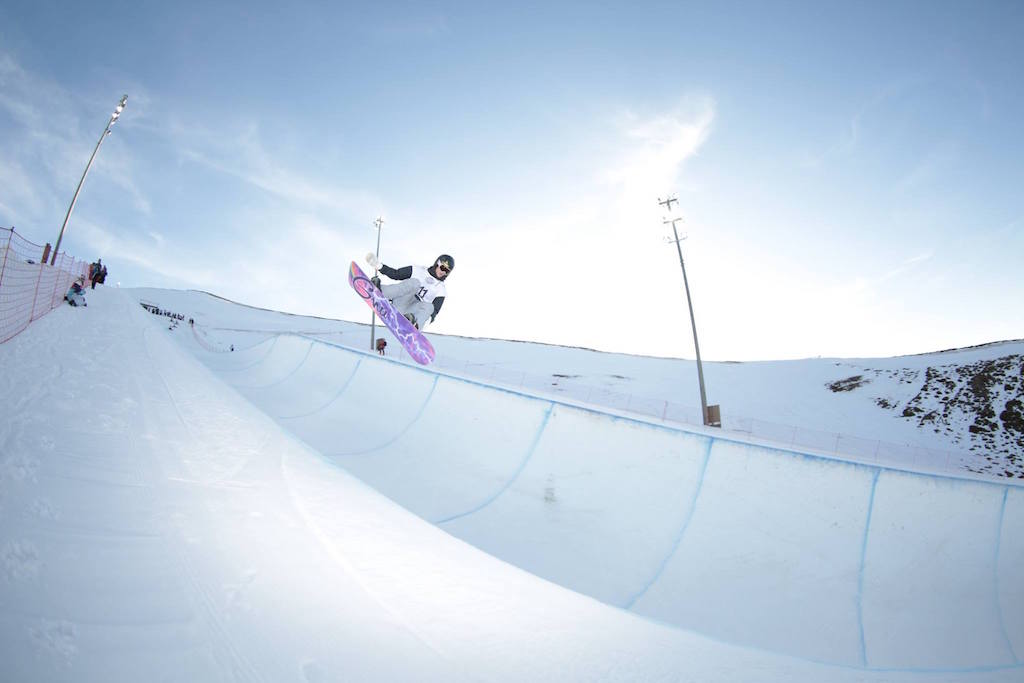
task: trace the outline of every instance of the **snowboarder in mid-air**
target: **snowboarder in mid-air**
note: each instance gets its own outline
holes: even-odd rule
[[[381,263],[373,253],[369,253],[365,260],[379,272],[398,283],[381,286],[379,274],[370,280],[392,303],[396,309],[410,321],[416,328],[421,330],[436,319],[446,295],[445,281],[455,266],[452,256],[444,254],[438,257],[431,267],[415,266],[407,266],[395,269]]]

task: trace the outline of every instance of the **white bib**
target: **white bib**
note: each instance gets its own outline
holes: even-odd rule
[[[419,300],[428,303],[432,303],[436,298],[446,296],[446,289],[444,283],[431,275],[425,267],[413,265],[412,268],[412,278],[418,280],[421,285],[420,290],[414,296]]]

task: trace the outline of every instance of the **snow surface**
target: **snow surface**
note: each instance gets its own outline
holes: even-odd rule
[[[488,385],[463,373],[432,372],[323,341],[367,332],[363,327],[249,309],[189,292],[90,290],[88,308],[61,307],[0,348],[0,681],[675,680],[714,681],[1020,681],[1024,667],[1024,490],[1010,482],[987,482],[852,463],[745,440],[727,432],[672,427],[535,393]],[[584,351],[440,338],[438,354],[466,350],[465,363],[498,363],[596,379],[609,357]],[[821,399],[820,383],[814,396],[780,392],[793,418],[843,429],[842,408]],[[201,331],[149,314],[138,305],[140,298],[195,317]],[[619,377],[640,378],[658,359],[614,356]]]

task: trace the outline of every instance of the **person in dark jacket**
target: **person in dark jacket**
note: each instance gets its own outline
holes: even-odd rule
[[[101,259],[98,259],[95,263],[91,264],[89,270],[89,279],[91,282],[91,289],[95,289],[95,285],[99,280],[103,268]]]

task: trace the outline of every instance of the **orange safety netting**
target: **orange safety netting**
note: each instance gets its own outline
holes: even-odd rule
[[[64,302],[64,297],[74,280],[86,277],[89,264],[61,253],[53,266],[43,262],[44,247],[28,241],[16,233],[13,228],[0,228],[0,343],[5,342],[27,328],[31,322],[43,316]]]

